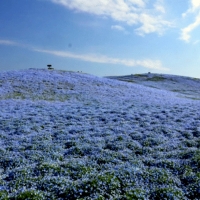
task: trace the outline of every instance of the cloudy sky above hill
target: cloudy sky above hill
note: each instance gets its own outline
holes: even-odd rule
[[[70,70],[81,71],[101,76],[110,75],[121,75],[133,73],[142,73],[149,72],[166,73],[190,76],[196,77],[200,77],[200,38],[199,34],[200,28],[200,0],[91,0],[12,0],[1,0],[0,5],[0,71],[7,70],[33,68],[45,68],[47,64],[52,64],[54,68]]]

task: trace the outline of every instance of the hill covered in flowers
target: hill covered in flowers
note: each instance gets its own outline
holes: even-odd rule
[[[186,98],[190,98],[196,100],[200,100],[200,89],[199,91],[200,85],[200,79],[198,78],[194,78],[190,77],[173,75],[165,74],[158,74],[152,73],[148,72],[150,73],[138,74],[134,74],[123,76],[112,76],[108,77],[108,78],[138,84],[159,89],[170,91],[177,93],[177,96]]]
[[[79,73],[55,70],[30,69],[0,73],[0,199],[89,199],[93,200],[116,199],[130,200],[135,199],[172,199],[176,200],[193,199],[200,199],[200,114],[199,110],[200,102],[197,98],[187,98],[179,95],[174,91],[168,91],[164,88],[158,89],[131,82],[126,82]]]

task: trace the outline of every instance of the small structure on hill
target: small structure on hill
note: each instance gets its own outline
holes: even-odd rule
[[[48,64],[47,66],[49,70],[53,70],[54,69],[51,64]]]

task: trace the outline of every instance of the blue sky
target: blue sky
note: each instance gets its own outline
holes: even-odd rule
[[[77,71],[81,71],[99,76],[116,75],[120,75],[149,72],[182,75],[196,77],[200,77],[200,0],[91,0],[0,0],[0,71],[33,68],[46,68],[46,64],[52,64],[55,69],[60,69]]]

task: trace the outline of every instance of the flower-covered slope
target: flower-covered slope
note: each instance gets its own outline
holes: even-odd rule
[[[177,93],[177,96],[183,97],[200,100],[200,89],[199,91],[200,85],[200,79],[190,77],[173,75],[163,74],[148,73],[144,74],[135,74],[124,76],[112,76],[107,78],[115,79],[128,82],[135,83],[142,85],[159,89],[170,91]]]
[[[200,193],[200,117],[199,111],[200,101],[182,98],[178,98],[175,93],[146,87],[141,85],[124,82],[73,72],[30,69],[30,70],[0,73],[0,199],[141,199],[199,199]]]

